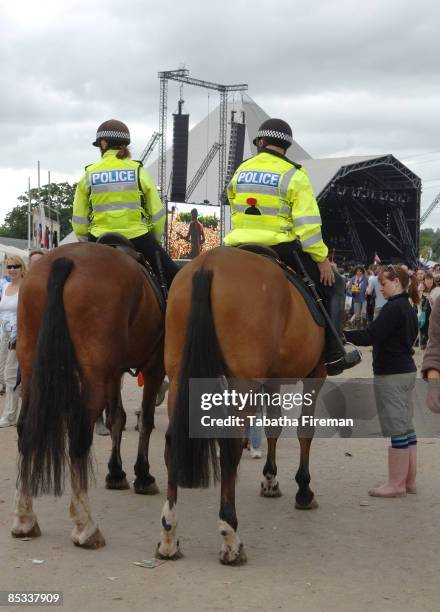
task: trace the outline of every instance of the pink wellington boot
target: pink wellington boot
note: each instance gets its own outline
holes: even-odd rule
[[[416,494],[416,481],[417,459],[417,444],[409,445],[409,467],[407,476],[406,481],[406,492],[412,494]]]
[[[400,497],[406,495],[406,480],[409,468],[409,448],[400,449],[389,447],[388,452],[388,464],[389,478],[388,482],[378,487],[370,489],[368,492],[370,496],[391,498],[392,497]]]

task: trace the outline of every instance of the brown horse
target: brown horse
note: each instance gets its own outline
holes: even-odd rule
[[[12,534],[16,537],[41,535],[31,498],[41,493],[62,494],[66,459],[70,467],[72,490],[70,513],[74,523],[72,537],[74,544],[87,548],[98,548],[106,543],[92,517],[87,494],[90,463],[89,456],[95,420],[106,409],[108,426],[112,429],[113,447],[107,478],[108,488],[124,488],[128,485],[123,471],[119,449],[125,418],[120,393],[122,373],[129,368],[140,368],[145,380],[142,404],[142,423],[135,472],[135,491],[142,493],[154,493],[158,491],[148,463],[149,438],[154,425],[155,398],[164,377],[163,356],[164,316],[154,292],[137,262],[124,253],[103,245],[89,243],[62,246],[45,256],[34,266],[21,285],[18,313],[18,332],[17,351],[22,377],[22,408],[18,424],[19,470]]]
[[[323,358],[324,344],[324,329],[316,324],[299,292],[287,281],[282,270],[273,262],[254,253],[227,247],[220,247],[200,256],[183,268],[172,285],[167,306],[165,341],[165,368],[170,380],[168,407],[170,425],[167,433],[165,455],[168,472],[168,493],[161,517],[162,531],[156,554],[162,558],[176,558],[181,555],[176,534],[176,511],[177,487],[207,487],[212,474],[216,477],[218,464],[215,440],[189,437],[190,402],[189,397],[189,380],[196,378],[216,378],[226,376],[235,379],[319,378],[324,381],[326,374]],[[247,560],[237,532],[237,519],[235,507],[235,481],[242,450],[242,439],[221,439],[217,441],[220,449],[221,491],[219,527],[223,542],[219,560],[225,564],[239,564]],[[299,487],[296,497],[296,507],[302,509],[317,507],[310,486],[309,453],[313,430],[299,427],[300,463],[296,478]],[[260,493],[268,497],[278,497],[280,492],[276,474],[276,443],[281,430],[276,428],[268,438],[268,450]],[[314,414],[314,405],[304,407],[303,414]]]

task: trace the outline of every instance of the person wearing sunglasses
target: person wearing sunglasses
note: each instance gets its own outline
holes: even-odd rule
[[[19,256],[10,256],[6,262],[6,270],[10,280],[3,289],[0,301],[0,335],[1,339],[0,346],[0,380],[3,380],[6,387],[4,409],[0,421],[0,428],[16,425],[19,400],[19,391],[16,387],[17,371],[18,365],[15,348],[15,342],[17,326],[17,309],[20,285],[26,273],[26,264]]]

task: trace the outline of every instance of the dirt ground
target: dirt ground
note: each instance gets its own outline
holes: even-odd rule
[[[184,558],[149,569],[133,565],[133,561],[152,560],[159,535],[159,517],[165,497],[166,472],[162,456],[166,416],[165,403],[158,410],[151,446],[151,466],[162,492],[153,498],[135,495],[132,491],[107,491],[103,486],[110,446],[110,438],[94,437],[97,483],[90,494],[93,511],[108,545],[96,552],[75,548],[70,539],[71,524],[68,514],[69,497],[37,499],[35,506],[43,536],[30,541],[14,540],[10,535],[12,503],[16,473],[16,428],[0,429],[1,466],[0,481],[0,590],[59,590],[64,592],[64,610],[89,612],[186,610],[289,611],[308,612],[333,611],[344,612],[429,611],[440,610],[439,565],[439,542],[440,488],[438,484],[439,440],[420,439],[418,494],[391,500],[368,498],[367,488],[382,481],[386,472],[386,441],[378,439],[318,439],[313,442],[311,454],[312,487],[320,506],[317,510],[303,512],[293,509],[296,484],[293,477],[299,463],[298,441],[284,438],[279,443],[278,474],[283,496],[277,499],[261,498],[259,492],[263,460],[252,460],[246,452],[241,464],[237,492],[239,531],[248,556],[248,564],[239,568],[221,566],[216,558],[221,545],[217,529],[219,489],[180,491],[178,504],[179,536]],[[123,439],[123,458],[128,477],[132,480],[137,441],[134,412],[141,394],[133,379],[126,381],[123,395],[129,419]],[[352,371],[353,376],[368,376],[371,371],[371,354],[367,349],[363,363]],[[41,565],[32,564],[33,559],[45,560]]]

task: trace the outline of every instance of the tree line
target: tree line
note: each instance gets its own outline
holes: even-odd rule
[[[440,228],[434,229],[428,228],[420,230],[420,244],[419,249],[420,255],[423,259],[428,260],[440,261]]]
[[[58,211],[60,218],[60,240],[72,231],[71,220],[76,183],[71,185],[67,182],[60,183],[52,183],[45,185],[40,188],[40,200],[45,209],[46,217],[51,218],[56,221],[57,216],[55,211]],[[0,227],[0,236],[24,239],[28,238],[28,203],[29,197],[27,192],[17,198],[19,203],[6,215],[3,223]],[[39,212],[38,188],[30,189],[31,211]]]

